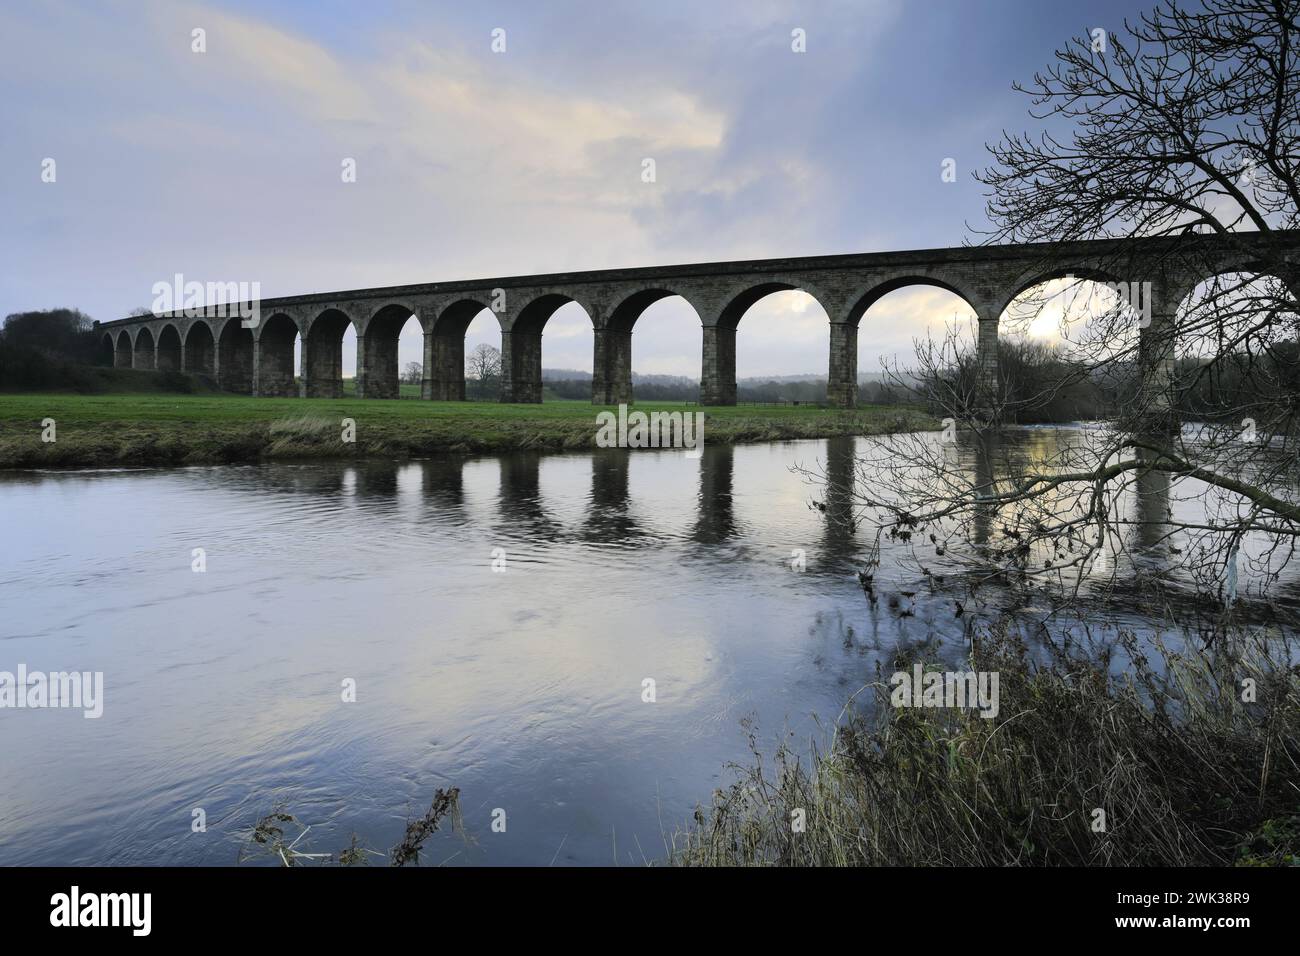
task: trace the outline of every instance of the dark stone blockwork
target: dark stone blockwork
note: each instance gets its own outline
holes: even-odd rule
[[[102,323],[103,350],[118,367],[180,369],[214,376],[223,388],[259,395],[334,397],[342,395],[342,338],[350,324],[357,335],[357,394],[368,399],[398,397],[398,335],[412,316],[424,331],[423,399],[464,400],[464,335],[471,320],[486,308],[494,314],[502,332],[503,402],[541,402],[542,337],[547,321],[561,305],[575,301],[586,310],[594,329],[593,402],[601,405],[630,401],[634,326],[646,307],[663,298],[678,294],[694,308],[702,325],[701,396],[705,405],[728,405],[736,402],[736,335],[747,308],[774,291],[799,289],[815,297],[830,318],[828,401],[847,408],[857,401],[857,336],[871,334],[870,322],[859,328],[869,307],[885,294],[908,285],[934,285],[958,294],[976,313],[982,384],[996,389],[998,321],[1015,296],[1041,282],[1068,275],[1111,282],[1141,283],[1148,293],[1139,340],[1147,387],[1158,402],[1166,395],[1173,367],[1172,321],[1178,307],[1200,282],[1218,273],[1256,269],[1264,262],[1290,282],[1300,284],[1300,232],[1191,235],[1153,239],[1004,245],[635,268],[423,284],[263,299],[257,324],[248,326],[238,317],[140,316]],[[295,384],[293,348],[301,342],[301,384]]]

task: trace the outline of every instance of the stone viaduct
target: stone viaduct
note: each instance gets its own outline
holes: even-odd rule
[[[416,318],[424,334],[422,398],[464,400],[464,338],[470,321],[486,308],[494,313],[502,334],[503,402],[537,403],[542,397],[542,336],[547,321],[561,305],[576,301],[586,312],[594,328],[593,403],[630,402],[633,330],[645,308],[664,297],[681,296],[693,307],[702,324],[701,402],[706,405],[736,404],[736,330],[748,308],[777,290],[802,290],[821,304],[829,318],[828,402],[852,407],[857,395],[857,343],[864,316],[880,297],[910,284],[936,286],[959,295],[977,315],[981,384],[996,387],[998,326],[1003,312],[1018,295],[1042,282],[1070,275],[1144,290],[1139,350],[1149,390],[1165,396],[1173,365],[1174,313],[1200,282],[1219,273],[1252,271],[1279,274],[1294,288],[1300,287],[1300,230],[1265,233],[1195,234],[1158,238],[958,247],[929,250],[757,260],[507,277],[308,294],[260,300],[258,320],[174,312],[96,323],[105,359],[120,367],[181,370],[213,376],[222,389],[261,396],[339,397],[343,388],[342,341],[349,324],[355,328],[357,346],[356,395],[367,399],[398,397],[398,336],[407,319]],[[294,342],[300,342],[300,381],[295,377]]]

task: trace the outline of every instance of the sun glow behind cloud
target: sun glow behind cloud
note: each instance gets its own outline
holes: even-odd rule
[[[126,2],[95,5],[55,1],[0,9],[8,50],[0,71],[10,95],[0,160],[0,199],[10,216],[0,267],[6,311],[74,304],[106,320],[148,303],[153,282],[180,272],[198,280],[259,281],[264,296],[422,281],[649,264],[956,245],[982,205],[972,179],[988,130],[1023,116],[1023,104],[1005,90],[1024,62],[1039,65],[1064,25],[1043,24],[1042,50],[992,23],[998,18],[954,5],[938,32],[894,1],[709,5],[687,2],[619,6],[593,18],[582,5],[406,5],[366,11],[271,2]],[[813,298],[792,292],[762,300],[740,324],[740,375],[826,373],[827,318]],[[686,304],[671,299],[649,313],[636,330],[634,369],[699,375],[700,321]],[[878,304],[864,320],[860,366],[866,370],[963,306],[913,289],[892,305]],[[546,329],[546,366],[590,369],[591,332],[572,308]],[[43,155],[59,157],[59,184],[47,187],[32,172]],[[411,322],[402,341],[401,362],[421,359],[419,333]],[[509,53],[491,54],[488,32],[501,21],[509,30]],[[958,157],[959,182],[942,183],[938,161]],[[807,28],[808,53],[790,51],[790,29]],[[496,338],[489,316],[475,322],[470,339]],[[918,58],[946,66],[902,81]],[[190,31],[207,30],[207,53],[191,52]],[[340,183],[340,162],[355,159],[357,183]],[[982,106],[951,94],[956,75]],[[657,181],[642,182],[641,161],[656,159]],[[966,41],[974,25],[988,35],[977,50]]]

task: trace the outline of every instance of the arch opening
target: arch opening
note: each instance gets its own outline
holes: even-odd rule
[[[293,397],[299,393],[295,375],[295,353],[299,336],[298,326],[291,317],[283,313],[276,313],[266,320],[257,341],[257,355],[255,373],[255,394],[260,396]]]
[[[254,379],[254,336],[252,330],[244,326],[240,318],[234,317],[227,320],[221,331],[218,346],[219,387],[226,391],[242,394],[252,394]]]
[[[702,350],[701,317],[688,299],[668,289],[649,289],[634,293],[616,307],[610,318],[605,403],[613,405],[638,399],[644,401],[698,401]],[[633,359],[632,337],[635,327],[637,348]],[[593,401],[601,401],[598,389]]]
[[[893,404],[913,398],[945,383],[958,381],[963,374],[970,376],[977,358],[977,312],[961,294],[944,283],[921,279],[891,283],[886,290],[874,290],[858,304],[864,307],[851,313],[857,334],[855,377],[850,379],[857,401],[864,404]]]
[[[105,332],[100,338],[96,349],[95,360],[95,365],[103,367],[112,367],[114,363],[114,343],[112,333]]]
[[[1129,357],[1136,354],[1142,327],[1139,314],[1128,306],[1128,287],[1100,272],[1075,269],[1041,279],[1019,290],[999,316],[995,353],[998,393],[1009,418],[1023,422],[1059,422],[1097,419],[1109,415],[1135,395],[1141,379]]]
[[[399,344],[408,321],[416,317],[413,309],[403,304],[393,303],[382,307],[371,318],[365,327],[364,335],[358,336],[358,350],[356,388],[359,398],[397,399],[401,394],[401,351]]]
[[[118,335],[115,343],[113,366],[120,368],[132,368],[133,346],[129,332],[124,329]]]
[[[159,333],[157,344],[157,369],[162,370],[179,370],[181,366],[182,345],[179,333],[175,326],[167,323]]]
[[[183,345],[184,367],[188,373],[212,376],[216,374],[215,361],[216,356],[215,341],[211,328],[204,320],[195,320],[188,330]]]
[[[466,328],[462,341],[464,353],[463,374],[466,398],[482,401],[500,401],[503,377],[501,359],[502,331],[497,315],[489,310],[482,310],[475,315]]]
[[[1170,397],[1184,413],[1202,420],[1230,420],[1235,424],[1250,418],[1259,433],[1288,430],[1295,411],[1295,401],[1279,401],[1279,396],[1295,397],[1300,391],[1300,290],[1260,266],[1216,274],[1199,282],[1175,308],[1175,337],[1168,350],[1172,355],[1169,387]]]
[[[432,334],[426,337],[422,397],[443,401],[464,401],[468,396],[481,400],[498,397],[500,385],[499,325],[494,321],[494,315],[482,301],[467,297],[445,306],[437,317]],[[494,337],[482,335],[484,331],[496,330],[495,342],[479,342],[476,346],[489,351],[471,351],[467,357],[467,336],[471,326],[478,326],[478,339]]]
[[[553,375],[549,387],[557,399],[582,398],[587,385],[586,374],[594,377],[593,346],[586,346],[595,339],[590,316],[579,302],[564,294],[551,293],[536,298],[523,307],[508,333],[503,331],[501,402],[541,403],[543,399],[542,334],[549,323],[554,344],[555,371],[577,372],[577,376]]]
[[[146,327],[140,329],[137,333],[133,355],[133,367],[140,370],[154,370],[156,366],[156,343],[151,331]]]
[[[733,406],[738,402],[824,402],[827,398],[827,383],[818,373],[828,353],[848,360],[843,342],[831,343],[831,325],[825,309],[812,294],[792,284],[772,280],[744,290],[723,309],[717,327],[704,327],[702,355],[701,403]],[[752,379],[741,385],[737,374],[738,353],[744,355]],[[747,328],[744,345],[738,348],[737,329],[743,317]],[[855,353],[850,364],[857,365]],[[842,368],[839,377],[846,376]]]
[[[339,398],[344,395],[343,368],[344,338],[348,329],[353,327],[351,319],[339,309],[329,309],[318,316],[310,323],[302,365],[303,390],[306,397]]]

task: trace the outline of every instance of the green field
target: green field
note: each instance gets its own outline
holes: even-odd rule
[[[406,400],[256,398],[218,393],[191,394],[117,393],[84,395],[52,393],[0,394],[0,468],[207,464],[302,458],[424,457],[444,453],[474,453],[525,449],[574,450],[595,447],[596,415],[602,409],[582,401],[547,401],[540,405]],[[635,405],[640,411],[705,411],[705,443],[729,443],[825,437],[938,427],[930,417],[910,408],[874,406],[845,410],[800,406],[701,407],[684,403],[660,402]],[[344,443],[340,437],[344,418],[355,421],[355,443]],[[55,442],[42,442],[42,420],[54,419]]]

